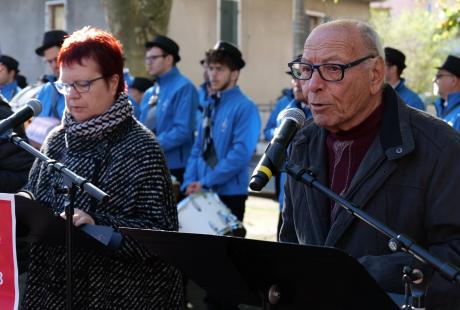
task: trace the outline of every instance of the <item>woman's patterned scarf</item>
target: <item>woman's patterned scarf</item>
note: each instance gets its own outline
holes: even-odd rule
[[[82,122],[78,122],[66,111],[63,121],[63,125],[67,134],[75,136],[100,138],[106,135],[116,129],[118,125],[133,115],[133,110],[126,94],[122,93],[114,103],[107,111],[100,115],[87,121]]]

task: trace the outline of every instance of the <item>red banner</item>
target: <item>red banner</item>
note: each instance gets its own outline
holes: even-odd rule
[[[16,249],[15,245],[16,235],[16,229],[14,195],[6,194],[0,194],[0,309],[5,310],[16,310],[18,307],[18,300],[19,296],[18,287],[18,276],[16,258]]]

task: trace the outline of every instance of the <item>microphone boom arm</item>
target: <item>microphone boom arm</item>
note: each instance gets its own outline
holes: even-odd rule
[[[86,193],[100,202],[105,202],[109,199],[109,195],[104,192],[88,181],[67,168],[63,164],[51,159],[41,152],[30,145],[26,141],[16,134],[12,133],[9,138],[10,142],[20,147],[34,156],[40,160],[45,163],[50,171],[58,171],[62,175],[64,179],[67,179],[71,181],[71,183],[75,185]]]
[[[453,265],[443,261],[430,253],[411,239],[406,234],[399,234],[390,228],[351,203],[325,186],[316,179],[312,172],[301,168],[297,165],[287,160],[285,167],[285,171],[297,181],[299,181],[308,186],[314,188],[334,201],[343,208],[350,214],[358,218],[386,236],[390,237],[389,246],[391,251],[396,252],[401,250],[410,254],[423,263],[427,263],[441,274],[447,280],[460,283],[460,269]]]

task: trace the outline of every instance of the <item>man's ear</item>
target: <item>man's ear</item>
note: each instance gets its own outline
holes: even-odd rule
[[[169,54],[165,56],[166,63],[171,66],[175,65],[174,64],[174,56],[171,54]]]
[[[370,78],[371,94],[375,94],[379,92],[382,88],[383,82],[384,84],[385,74],[385,63],[382,57],[381,56],[377,56],[374,60],[370,72]]]
[[[235,85],[237,81],[239,76],[239,72],[241,71],[238,70],[234,70],[232,71],[231,72],[231,76],[230,74],[231,80],[231,81],[235,83]]]

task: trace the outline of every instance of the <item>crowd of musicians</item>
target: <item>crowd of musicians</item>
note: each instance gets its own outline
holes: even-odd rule
[[[213,191],[239,220],[243,221],[248,191],[248,167],[256,149],[262,127],[257,106],[238,86],[238,77],[246,65],[241,51],[232,43],[220,41],[203,53],[203,83],[197,87],[177,68],[181,58],[179,45],[171,38],[160,35],[145,43],[145,67],[151,79],[130,76],[125,69],[122,45],[111,33],[92,27],[84,27],[70,34],[59,30],[47,31],[35,53],[47,61],[53,74],[42,77],[34,95],[42,104],[42,112],[26,126],[15,131],[52,159],[59,161],[110,195],[105,203],[95,201],[83,192],[76,193],[74,225],[100,225],[178,231],[177,200],[205,191]],[[406,86],[402,74],[405,67],[405,55],[396,48],[382,47],[377,33],[368,24],[354,20],[336,20],[317,26],[307,37],[302,55],[285,61],[293,85],[278,101],[263,131],[266,141],[271,141],[282,121],[279,116],[283,109],[298,108],[306,115],[307,123],[299,129],[287,150],[289,160],[311,171],[319,181],[395,231],[407,234],[433,254],[451,264],[460,266],[460,166],[456,159],[460,151],[460,58],[450,54],[442,64],[432,64],[438,71],[434,78],[440,96],[435,103],[437,116],[429,115],[418,95]],[[406,252],[390,252],[387,238],[319,192],[282,173],[277,178],[280,206],[279,242],[336,247],[356,258],[385,291],[402,294],[405,288],[401,278],[404,265],[423,271],[424,281],[417,286],[426,293],[427,309],[458,309],[460,305],[460,284],[447,281],[428,264],[424,264]],[[74,256],[74,305],[76,309],[181,309],[185,308],[184,288],[187,282],[181,271],[152,254],[132,238],[123,235],[123,241],[116,254],[111,256],[87,249],[76,249]],[[50,171],[44,163],[3,139],[0,149],[0,191],[19,194],[38,202],[65,219],[66,196],[54,189],[63,185],[63,177]],[[63,309],[65,304],[65,246],[36,242],[18,247],[20,267],[26,276],[21,309]],[[19,74],[19,62],[11,56],[0,55],[0,119],[13,113],[15,98],[25,85]],[[206,295],[207,309],[237,309],[238,305]],[[179,195],[173,195],[172,179],[180,184]]]

